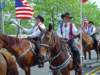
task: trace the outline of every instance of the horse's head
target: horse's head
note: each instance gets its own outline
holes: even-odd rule
[[[56,50],[58,43],[56,33],[54,31],[52,26],[50,24],[49,27],[46,32],[45,32],[41,38],[40,48],[39,52],[40,56],[42,59],[41,61],[44,61],[45,59],[46,58],[43,58],[48,56],[49,58],[52,54],[50,53],[56,52]],[[54,50],[55,48],[55,52]],[[58,47],[59,47],[59,46],[58,45]]]

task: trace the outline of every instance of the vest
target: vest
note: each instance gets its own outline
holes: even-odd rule
[[[71,22],[70,25],[69,37],[70,38],[72,39],[74,37],[73,30],[72,32],[73,26]],[[63,27],[62,29],[63,25],[63,22],[61,22],[60,25],[60,31],[62,36],[63,34],[63,29],[62,31]]]
[[[70,25],[69,37],[69,38],[73,39],[74,35],[72,30],[73,28],[72,22]]]

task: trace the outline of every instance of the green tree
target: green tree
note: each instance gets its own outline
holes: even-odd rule
[[[80,15],[80,0],[27,0],[34,9],[35,13],[35,15],[39,15],[38,14],[42,15],[45,19],[45,24],[48,25],[48,23],[53,22],[55,25],[55,29],[57,26],[58,17],[57,17],[59,13],[63,13],[67,12],[71,13],[71,14],[74,18],[72,19],[73,23],[74,21],[76,25],[80,25],[80,18],[81,20]],[[99,26],[100,24],[99,19],[100,21],[100,9],[96,7],[98,6],[95,5],[95,3],[91,3],[90,2],[83,4],[83,16],[87,16],[89,19],[90,20],[94,21],[95,25]],[[6,32],[12,33],[13,32],[15,33],[16,31],[14,32],[13,29],[10,28],[14,28],[10,25],[9,21],[10,23],[11,18],[15,18],[15,1],[13,0],[6,0],[6,8],[4,10],[4,14],[11,13],[11,15],[9,19],[5,18],[5,28]],[[33,18],[30,22],[30,20],[21,21],[21,24],[26,27],[30,27],[31,25],[29,24],[33,22]],[[34,5],[35,3],[35,7]]]

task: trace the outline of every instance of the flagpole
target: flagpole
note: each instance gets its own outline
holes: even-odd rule
[[[82,21],[83,15],[83,11],[82,0],[80,0],[80,25],[81,23],[80,30],[80,37],[81,49],[81,65],[83,62],[83,51],[82,38],[82,23],[83,25]]]
[[[21,36],[22,32],[21,34],[21,29],[19,27],[19,36]],[[19,24],[21,27],[21,20],[19,18]]]
[[[22,31],[20,27],[19,32],[20,38],[22,34]],[[21,26],[21,18],[19,21],[19,25]]]
[[[17,36],[15,37],[20,37],[22,33],[21,29],[18,27]],[[18,25],[21,25],[21,20],[19,19],[17,19],[18,23]]]
[[[0,0],[0,17],[1,15],[0,20],[0,32],[2,32],[2,4],[1,6],[2,1]]]
[[[1,30],[4,35],[4,19],[3,8],[4,8],[3,1],[2,0],[0,1],[1,5],[1,14],[0,12],[1,18]]]
[[[2,16],[2,33],[4,34],[5,33],[4,30],[4,16],[3,12],[4,14],[3,10],[4,9],[1,10]]]

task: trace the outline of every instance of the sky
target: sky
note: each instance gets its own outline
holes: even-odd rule
[[[100,0],[88,0],[91,2],[96,2],[96,4],[100,9]]]

